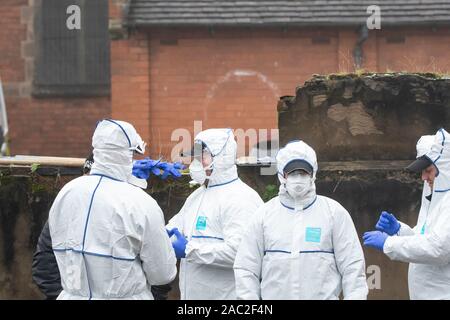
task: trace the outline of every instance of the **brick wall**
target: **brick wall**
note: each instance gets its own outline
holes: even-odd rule
[[[41,99],[36,99],[31,96],[31,88],[33,73],[33,58],[34,54],[33,31],[33,5],[38,2],[31,0],[1,0],[0,5],[0,62],[0,75],[2,79],[8,115],[12,154],[26,154],[56,156],[62,156],[85,157],[90,150],[91,138],[97,120],[110,116],[110,98],[106,97],[81,99],[77,98]]]
[[[352,54],[357,35],[353,29],[321,28],[162,28],[126,30],[123,26],[123,12],[127,0],[110,0],[111,29],[114,35],[111,44],[111,97],[76,99],[35,99],[30,94],[33,69],[33,5],[37,0],[1,0],[0,5],[0,74],[4,85],[10,125],[11,149],[14,154],[29,154],[71,156],[86,156],[90,147],[90,139],[97,120],[108,116],[132,122],[149,145],[152,156],[162,155],[169,156],[177,141],[170,141],[175,129],[184,128],[193,134],[195,120],[202,120],[202,128],[221,127],[265,129],[277,127],[276,107],[279,96],[294,94],[295,88],[316,73],[348,72],[354,70]],[[369,38],[364,44],[365,61],[363,67],[370,71],[427,71],[445,73],[450,71],[450,27],[425,27],[420,29],[400,28],[371,32]]]
[[[110,0],[110,28],[114,34],[114,39],[111,43],[111,78],[112,116],[115,119],[120,119],[132,123],[144,140],[148,141],[149,133],[149,85],[150,81],[149,76],[149,71],[150,67],[149,62],[150,57],[149,53],[147,32],[138,31],[130,31],[123,28],[124,12],[127,0]]]
[[[119,40],[113,41],[111,45],[112,97],[112,118],[124,120],[132,123],[143,138],[149,136],[149,67],[149,57],[147,35],[141,32],[133,34],[130,39]]]
[[[335,72],[337,65],[337,32],[330,30],[288,30],[283,32],[278,29],[274,30],[217,29],[212,31],[205,29],[193,29],[181,31],[157,30],[149,32],[150,46],[150,141],[152,154],[161,153],[168,157],[171,149],[176,143],[170,141],[172,133],[176,128],[186,128],[193,132],[194,120],[201,120],[203,129],[214,127],[230,127],[236,129],[264,129],[277,128],[276,104],[280,96],[292,93],[295,87],[315,73],[324,73]],[[326,39],[329,43],[311,43],[322,38]]]
[[[378,70],[383,71],[389,70],[396,71],[423,72],[431,72],[450,75],[450,27],[415,29],[400,28],[384,32],[376,40]],[[403,36],[404,42],[400,41]]]
[[[162,28],[148,30],[149,70],[149,83],[137,88],[149,86],[149,98],[148,112],[134,105],[145,117],[149,116],[149,136],[145,136],[150,143],[152,156],[168,155],[177,142],[171,141],[171,134],[178,128],[187,128],[192,134],[195,120],[202,120],[203,129],[211,127],[227,127],[247,129],[277,128],[276,104],[279,96],[294,94],[295,87],[311,77],[315,73],[354,72],[352,52],[358,35],[353,29],[322,29],[274,28],[270,29],[230,28],[193,28],[174,29]],[[449,73],[450,69],[450,27],[433,28],[420,29],[400,28],[371,32],[364,46],[364,69],[375,72],[397,71]],[[144,39],[144,30],[140,30],[139,39]],[[147,99],[148,93],[144,90],[143,102]],[[129,113],[125,106],[120,112]],[[117,104],[113,104],[113,115],[116,109]],[[137,62],[130,58],[131,65]],[[134,101],[139,99],[134,95]],[[139,75],[144,76],[144,71]]]

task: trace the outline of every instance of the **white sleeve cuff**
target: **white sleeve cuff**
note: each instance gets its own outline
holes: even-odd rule
[[[383,252],[387,255],[389,255],[393,250],[393,244],[395,237],[396,236],[388,236],[386,240],[383,247]]]
[[[400,223],[400,227],[397,233],[398,236],[409,236],[414,234],[414,233],[413,229],[406,224],[402,222],[398,222]]]
[[[186,246],[185,252],[186,260],[192,262],[192,260],[194,260],[191,253],[196,249],[197,249],[197,245],[196,247],[195,242],[189,241]]]

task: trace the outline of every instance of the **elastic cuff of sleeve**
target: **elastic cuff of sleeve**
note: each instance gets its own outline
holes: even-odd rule
[[[394,238],[395,237],[389,236],[386,240],[383,247],[383,252],[386,254],[390,253],[392,250],[392,242]]]
[[[195,244],[190,241],[186,244],[185,253],[185,257],[187,261],[190,261],[190,256],[193,250],[194,251],[196,248]]]

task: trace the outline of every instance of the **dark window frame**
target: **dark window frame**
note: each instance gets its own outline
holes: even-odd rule
[[[35,97],[83,97],[110,96],[111,90],[110,38],[108,27],[108,0],[40,0],[39,5],[35,7],[34,29],[35,43],[34,68],[32,94]],[[67,7],[72,4],[79,5],[81,9],[81,30],[67,30],[66,21],[69,16],[66,12]]]

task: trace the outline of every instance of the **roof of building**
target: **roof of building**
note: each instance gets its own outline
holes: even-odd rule
[[[381,10],[381,25],[419,25],[450,24],[450,0],[444,0],[307,0],[236,1],[202,0],[170,0],[166,1],[148,0],[131,0],[128,13],[128,24],[136,26],[209,26],[213,25],[234,26],[284,26],[288,25],[311,26],[349,26],[365,24],[367,19],[372,14],[367,12],[368,5],[378,5]]]

